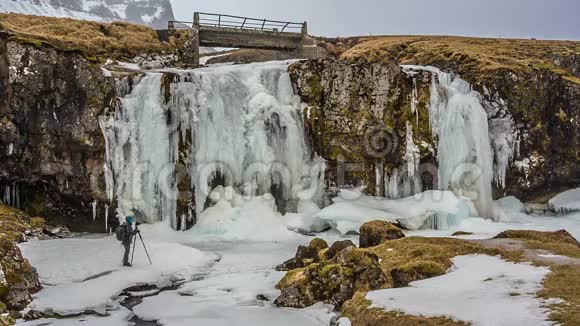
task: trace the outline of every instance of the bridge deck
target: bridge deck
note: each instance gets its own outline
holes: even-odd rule
[[[307,22],[299,23],[270,20],[228,15],[203,13],[195,12],[193,22],[170,21],[168,28],[170,32],[179,29],[186,29],[191,30],[192,43],[192,57],[195,65],[199,62],[199,46],[234,48],[250,48],[274,50],[301,51],[307,36]]]

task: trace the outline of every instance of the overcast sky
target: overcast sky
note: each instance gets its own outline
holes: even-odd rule
[[[228,14],[277,20],[308,21],[310,34],[322,36],[350,36],[361,35],[402,34],[463,35],[469,36],[510,37],[548,39],[567,39],[580,40],[580,0],[290,0],[286,1],[274,0],[172,0],[176,18],[180,20],[191,21],[193,12],[197,11]]]

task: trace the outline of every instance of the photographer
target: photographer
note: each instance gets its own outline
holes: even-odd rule
[[[116,234],[117,240],[121,241],[124,248],[123,262],[123,266],[130,267],[132,266],[129,260],[129,256],[131,249],[131,245],[133,241],[135,235],[140,232],[137,228],[133,228],[132,224],[133,224],[133,216],[126,216],[126,222],[119,226],[116,230]]]

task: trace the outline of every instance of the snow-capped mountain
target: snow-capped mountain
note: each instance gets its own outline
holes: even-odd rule
[[[158,29],[167,28],[167,22],[174,19],[173,9],[169,0],[0,0],[0,12],[10,12],[45,16],[60,17],[64,17],[87,20],[102,21],[108,22],[113,21],[127,21],[135,23],[148,25]]]

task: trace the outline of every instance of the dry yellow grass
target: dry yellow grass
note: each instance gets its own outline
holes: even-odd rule
[[[365,38],[337,40],[327,44],[327,48],[343,59],[353,62],[379,62],[385,60],[394,60],[402,64],[423,64],[456,65],[464,72],[484,74],[502,69],[507,69],[515,72],[547,69],[562,76],[571,81],[580,83],[580,79],[562,66],[558,66],[554,61],[554,57],[568,57],[574,55],[580,55],[580,42],[570,41],[555,41],[512,39],[499,39],[441,36],[381,36]]]
[[[549,266],[552,271],[544,281],[544,288],[538,295],[544,299],[557,298],[564,300],[564,303],[550,306],[551,315],[550,313],[551,320],[555,321],[563,325],[578,325],[580,322],[580,265],[561,265],[553,264]]]
[[[91,56],[124,57],[132,57],[141,53],[161,52],[168,46],[160,42],[155,31],[151,28],[122,22],[102,23],[62,18],[57,18],[15,14],[8,14],[0,13],[0,30],[7,30],[12,39],[37,45],[48,44],[62,50],[71,51],[78,51]]]

